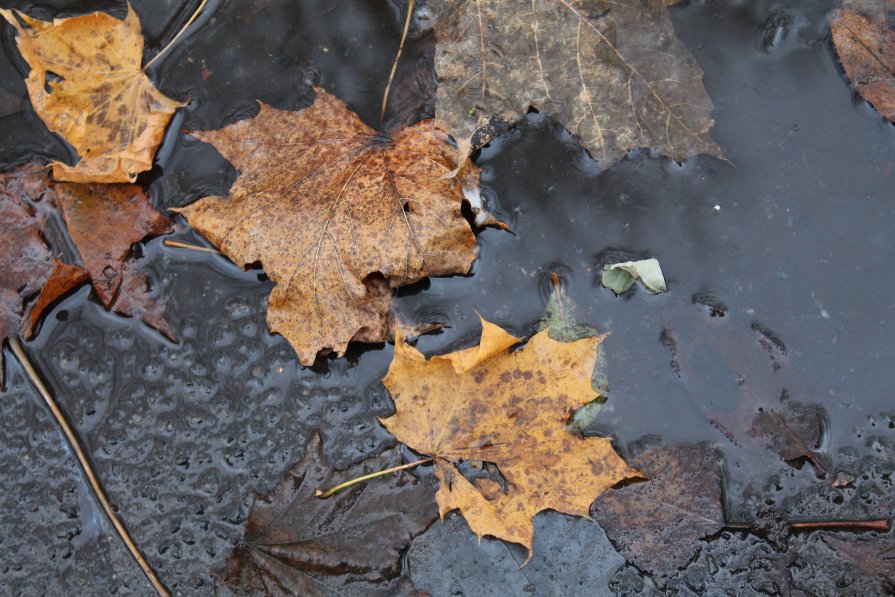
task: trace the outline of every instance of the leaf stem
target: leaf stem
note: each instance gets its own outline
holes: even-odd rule
[[[326,491],[315,489],[315,496],[321,499],[325,499],[342,490],[356,484],[370,479],[418,466],[419,465],[432,462],[432,458],[425,458],[414,462],[390,468],[377,472],[355,478],[335,486]]]
[[[399,47],[396,55],[394,59],[389,77],[383,96],[380,117],[380,126],[384,122],[390,90],[400,58],[402,54],[409,29],[414,7],[414,0],[409,0],[407,8],[407,14]]]
[[[180,242],[167,239],[163,240],[163,245],[175,248],[186,249],[217,254],[223,254],[218,250],[214,249]]]
[[[163,47],[156,56],[151,59],[142,69],[145,72],[158,60],[172,48],[179,39],[193,23],[204,9],[207,3],[207,0],[202,0],[197,8],[186,23],[168,44]]]
[[[56,422],[62,430],[69,445],[77,458],[80,467],[104,512],[132,556],[136,561],[157,593],[163,597],[169,597],[170,594],[143,557],[130,535],[114,511],[96,474],[74,430],[66,418],[61,409],[40,378],[15,336],[10,336],[9,342],[14,354],[24,369],[29,380],[37,390],[50,410]]]

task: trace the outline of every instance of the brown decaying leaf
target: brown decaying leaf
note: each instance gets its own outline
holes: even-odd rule
[[[437,516],[430,486],[417,480],[409,473],[401,473],[353,487],[326,500],[314,498],[315,488],[400,464],[400,452],[395,448],[338,474],[331,471],[324,455],[321,437],[316,432],[306,446],[304,456],[286,475],[282,483],[270,494],[256,498],[248,517],[243,540],[227,560],[226,581],[231,588],[253,594],[282,595],[373,595],[390,588],[390,583],[401,575],[402,555],[414,537],[422,532]]]
[[[132,245],[149,236],[156,236],[172,231],[172,222],[153,208],[139,185],[101,185],[57,184],[54,189],[58,207],[64,218],[69,235],[76,246],[97,293],[105,306],[110,307],[117,297],[122,281],[122,272],[131,252]]]
[[[731,313],[723,318],[713,317],[703,304],[699,309],[689,309],[677,315],[678,327],[663,330],[661,339],[670,352],[672,369],[685,386],[693,405],[705,415],[707,420],[736,445],[749,449],[768,449],[779,455],[782,460],[798,466],[795,461],[807,459],[822,478],[826,473],[823,459],[814,450],[820,445],[824,429],[824,409],[812,403],[813,395],[810,388],[790,363],[785,346],[773,332],[756,323],[748,324]]]
[[[34,109],[50,130],[59,134],[74,147],[81,159],[74,167],[57,162],[52,165],[55,179],[77,182],[133,182],[137,174],[151,168],[153,156],[174,111],[183,104],[167,97],[156,89],[141,68],[144,41],[138,17],[128,4],[128,14],[122,21],[102,12],[45,22],[11,10],[0,10],[0,14],[18,31],[18,48],[31,69],[26,82]]]
[[[820,478],[826,476],[826,467],[815,452],[822,434],[821,412],[816,405],[809,405],[785,400],[780,408],[769,410],[761,408],[754,418],[748,434],[761,440],[766,448],[775,452],[786,462],[796,462],[803,459],[810,462]]]
[[[0,309],[0,344],[18,331],[23,317],[25,300],[38,291],[52,268],[52,257],[49,249],[40,235],[40,221],[32,207],[26,203],[25,198],[40,198],[47,181],[45,172],[37,166],[27,166],[11,172],[0,174],[0,220],[5,228],[0,238]],[[0,389],[5,386],[3,356],[0,350]]]
[[[890,536],[883,536],[871,539],[844,541],[831,534],[823,533],[821,539],[847,561],[858,567],[861,571],[870,576],[887,580],[895,586],[895,540]]]
[[[860,94],[878,110],[885,118],[895,121],[895,31],[889,24],[886,10],[895,10],[895,3],[891,0],[854,0],[845,3],[846,10],[836,10],[829,19],[834,43],[846,74]]]
[[[687,563],[699,549],[700,539],[718,532],[725,524],[721,500],[722,494],[721,460],[719,455],[706,446],[648,447],[634,448],[630,461],[649,477],[649,482],[632,484],[605,492],[598,497],[592,507],[594,517],[620,552],[640,569],[661,576],[670,576]]]
[[[702,72],[691,54],[675,36],[664,0],[449,0],[438,4],[436,67],[439,82],[436,100],[436,116],[459,143],[461,159],[468,155],[476,138],[476,146],[486,143],[500,131],[492,125],[493,118],[510,124],[525,116],[530,106],[555,118],[577,136],[594,158],[610,165],[631,148],[653,147],[678,160],[702,153],[723,157],[720,149],[710,138],[712,104],[702,84]]]
[[[152,207],[139,185],[90,185],[66,183],[53,186],[57,204],[64,218],[69,235],[77,248],[84,266],[101,301],[106,308],[144,321],[173,340],[176,336],[162,316],[162,305],[149,294],[147,280],[138,261],[130,258],[133,244],[149,237],[171,232],[173,223]]]
[[[433,457],[440,486],[437,497],[441,516],[458,507],[477,536],[490,535],[526,546],[531,551],[533,535],[532,516],[547,509],[589,518],[588,508],[596,496],[620,481],[643,476],[620,459],[607,438],[575,436],[566,429],[567,421],[574,411],[595,398],[590,381],[601,336],[565,343],[553,341],[545,330],[533,336],[522,349],[511,352],[507,349],[521,341],[497,326],[482,320],[482,336],[478,346],[429,359],[397,337],[394,357],[384,382],[396,404],[396,415],[381,421],[393,435],[416,451]],[[495,462],[506,482],[506,492],[495,492],[492,485],[484,493],[465,478],[454,465],[460,460],[473,459]]]
[[[38,323],[44,312],[63,296],[84,283],[89,281],[89,276],[86,270],[79,266],[66,264],[57,258],[53,263],[53,268],[31,310],[26,331],[26,338],[31,338],[34,334]]]
[[[228,197],[205,198],[181,210],[191,224],[237,264],[262,263],[268,276],[277,283],[270,296],[267,320],[270,330],[288,338],[303,364],[311,364],[320,350],[331,349],[341,356],[350,340],[382,341],[387,335],[387,309],[393,288],[433,275],[466,273],[475,257],[475,239],[461,212],[463,192],[458,181],[444,178],[453,168],[454,152],[446,135],[427,120],[386,137],[367,127],[338,99],[318,88],[315,104],[298,112],[281,111],[262,104],[259,115],[216,131],[194,133],[198,138],[211,143],[241,172]],[[385,289],[369,287],[380,274],[388,283]]]

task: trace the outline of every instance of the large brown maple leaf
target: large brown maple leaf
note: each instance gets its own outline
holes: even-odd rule
[[[721,157],[722,151],[710,138],[712,104],[702,84],[702,72],[690,52],[676,37],[666,7],[677,0],[447,0],[434,6],[439,11],[436,27],[437,44],[435,66],[439,83],[436,98],[436,115],[460,145],[462,158],[476,145],[485,144],[501,130],[493,120],[512,123],[525,116],[530,106],[556,119],[573,133],[594,158],[610,165],[631,148],[653,147],[678,160],[704,152]]]
[[[534,335],[523,348],[512,352],[507,349],[521,341],[497,326],[482,320],[483,331],[479,346],[428,359],[398,337],[394,358],[384,382],[396,404],[396,415],[381,421],[393,435],[416,451],[433,457],[440,487],[436,495],[441,516],[458,507],[477,536],[487,535],[525,545],[531,552],[533,535],[532,517],[545,508],[589,518],[589,507],[598,495],[624,479],[643,477],[615,453],[608,438],[577,436],[566,427],[574,411],[596,398],[591,382],[598,346],[603,337],[590,337],[567,343],[553,341],[546,330]],[[496,463],[505,481],[505,487],[471,483],[455,467],[460,460],[480,460]]]
[[[475,257],[475,237],[461,213],[463,193],[458,180],[444,178],[454,166],[454,151],[445,133],[426,120],[388,136],[371,130],[338,99],[318,88],[315,103],[299,112],[281,111],[262,104],[258,116],[215,131],[194,133],[198,138],[210,142],[241,172],[228,197],[205,198],[181,210],[191,224],[237,264],[262,263],[268,276],[277,283],[270,296],[267,320],[271,330],[287,337],[304,365],[312,363],[318,351],[329,348],[341,355],[352,338],[378,342],[386,337],[391,289],[433,275],[466,273]]]
[[[103,12],[46,22],[9,10],[0,10],[0,14],[18,31],[18,48],[31,69],[26,83],[34,109],[50,130],[59,134],[72,145],[80,157],[80,161],[73,167],[57,162],[52,166],[55,179],[79,182],[133,182],[138,174],[151,168],[153,156],[174,111],[183,104],[167,97],[157,90],[141,68],[144,41],[139,20],[130,5],[125,20],[119,20]]]

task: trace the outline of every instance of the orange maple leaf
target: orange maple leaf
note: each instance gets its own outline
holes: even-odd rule
[[[566,426],[574,411],[595,399],[591,377],[602,335],[565,343],[551,339],[546,330],[534,335],[521,350],[508,350],[522,340],[482,319],[483,330],[479,346],[428,359],[398,337],[393,361],[384,382],[396,404],[396,415],[381,421],[390,432],[411,448],[433,458],[440,487],[436,495],[441,516],[458,507],[477,536],[490,535],[526,546],[531,554],[533,534],[532,516],[547,508],[589,519],[589,506],[599,494],[623,480],[643,475],[626,464],[614,451],[608,438],[575,436]],[[496,463],[506,483],[498,489],[494,483],[474,485],[457,470],[457,462],[472,459]]]
[[[211,144],[241,172],[228,197],[205,198],[179,211],[200,232],[237,264],[261,262],[268,276],[277,283],[270,296],[267,319],[270,330],[286,336],[303,364],[311,364],[320,350],[331,349],[341,356],[350,340],[381,341],[389,335],[388,312],[393,288],[433,275],[466,273],[475,257],[475,237],[460,210],[464,199],[460,181],[444,178],[453,168],[454,150],[445,134],[427,120],[389,135],[375,132],[335,97],[318,88],[315,103],[299,112],[278,110],[263,104],[257,117],[238,122],[218,131],[193,133]]]

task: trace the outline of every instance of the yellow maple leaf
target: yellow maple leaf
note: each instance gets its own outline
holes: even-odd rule
[[[34,110],[50,130],[62,136],[78,153],[80,161],[73,167],[57,162],[52,163],[55,179],[76,182],[133,182],[138,173],[151,169],[153,156],[174,111],[185,104],[168,98],[156,89],[141,68],[144,41],[138,17],[129,4],[125,20],[120,20],[101,12],[46,22],[9,10],[0,10],[0,14],[18,31],[18,48],[31,69],[26,83]]]
[[[396,415],[381,421],[393,435],[416,451],[432,457],[440,484],[437,497],[441,516],[458,507],[477,536],[490,535],[526,546],[531,554],[533,534],[532,516],[547,508],[589,519],[589,506],[598,495],[622,480],[644,476],[626,464],[614,451],[608,438],[578,436],[569,431],[566,424],[573,412],[595,398],[591,377],[602,336],[563,343],[551,339],[546,330],[534,335],[521,350],[507,350],[521,340],[483,319],[479,346],[428,359],[398,337],[393,361],[384,382],[396,404]],[[506,488],[496,488],[494,483],[473,485],[455,468],[460,459],[495,462],[506,482]]]

